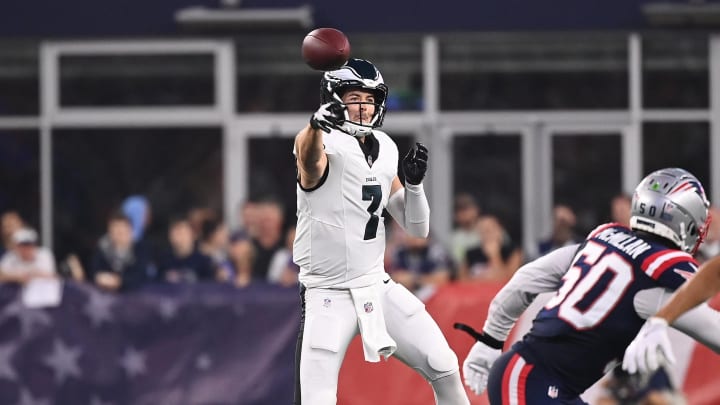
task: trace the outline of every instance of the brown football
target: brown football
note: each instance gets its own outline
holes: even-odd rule
[[[350,44],[348,38],[342,31],[332,28],[319,28],[312,31],[305,36],[302,45],[302,55],[306,63],[314,69],[322,71],[334,70],[345,64],[350,55]]]

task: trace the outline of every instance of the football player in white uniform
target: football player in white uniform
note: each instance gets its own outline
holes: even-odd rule
[[[296,356],[296,405],[336,405],[338,374],[348,345],[357,333],[361,334],[365,359],[374,362],[392,355],[422,375],[433,387],[437,404],[469,404],[459,374],[458,360],[436,323],[426,311],[422,302],[401,285],[394,282],[384,270],[385,230],[381,215],[385,208],[410,235],[426,237],[429,231],[429,207],[422,184],[427,167],[427,149],[419,142],[401,161],[406,183],[404,188],[397,175],[398,150],[394,141],[377,127],[382,126],[388,90],[378,69],[367,60],[351,59],[337,70],[324,73],[321,83],[321,106],[296,137],[294,151],[297,161],[297,222],[293,259],[300,267],[302,318]]]

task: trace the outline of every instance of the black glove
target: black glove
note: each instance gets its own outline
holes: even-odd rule
[[[413,185],[419,185],[423,180],[427,171],[428,149],[421,143],[416,143],[416,146],[410,149],[410,150],[404,158],[402,162],[402,166],[406,182]]]
[[[329,133],[332,128],[337,128],[345,122],[344,115],[345,106],[337,102],[330,102],[320,106],[318,110],[310,117],[310,124],[313,129],[320,129],[327,133]]]

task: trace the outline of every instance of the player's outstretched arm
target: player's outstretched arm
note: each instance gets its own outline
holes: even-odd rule
[[[405,175],[406,183],[404,189],[397,175],[393,181],[390,198],[386,208],[393,218],[411,235],[417,237],[427,237],[429,233],[429,221],[430,209],[422,183],[427,170],[428,150],[422,143],[416,143],[415,147],[410,150],[403,160],[402,167]]]
[[[562,278],[569,268],[579,245],[573,245],[558,249],[521,267],[494,298],[490,306],[487,319],[481,333],[475,331],[467,325],[456,323],[453,327],[466,331],[477,341],[471,349],[463,363],[463,372],[465,385],[478,395],[485,391],[490,370],[495,360],[500,356],[502,347],[517,319],[534,300],[539,293],[557,290]]]
[[[699,305],[705,302],[720,291],[720,255],[703,264],[697,273],[679,289],[670,298],[654,316],[650,317],[626,350],[623,360],[623,368],[631,373],[639,372],[643,373],[652,372],[665,362],[674,363],[674,356],[667,332],[668,324],[676,322],[680,317]]]
[[[707,303],[703,303],[681,315],[669,325],[686,334],[719,354],[720,352],[720,312],[711,307]],[[644,319],[648,319],[657,313],[658,310],[663,307],[673,294],[674,291],[660,287],[651,289],[643,290],[637,293],[634,298],[634,307],[639,316]]]
[[[672,323],[681,315],[693,308],[707,301],[720,291],[720,256],[717,256],[702,265],[698,271],[689,281],[685,282],[662,308],[658,312],[654,317],[663,319],[668,323]]]
[[[344,106],[339,103],[333,102],[322,105],[311,117],[309,124],[298,133],[295,140],[295,150],[297,157],[297,164],[299,177],[301,186],[305,188],[312,188],[319,182],[323,175],[327,166],[327,157],[324,151],[323,144],[323,132],[329,133],[331,129],[335,128],[344,121],[343,114]]]

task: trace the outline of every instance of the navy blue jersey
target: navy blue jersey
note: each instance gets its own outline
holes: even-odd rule
[[[531,330],[517,347],[519,353],[527,358],[541,363],[565,381],[567,388],[580,394],[604,375],[621,358],[627,346],[638,332],[644,322],[635,311],[633,300],[638,291],[659,286],[675,290],[697,270],[697,263],[689,254],[677,249],[671,249],[655,240],[645,239],[628,228],[615,224],[606,224],[594,229],[578,249],[557,293],[540,312],[535,319]]]

